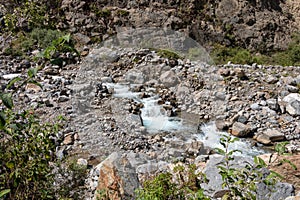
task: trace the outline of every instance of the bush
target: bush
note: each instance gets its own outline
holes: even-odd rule
[[[35,49],[46,49],[51,43],[64,35],[65,34],[57,30],[45,29],[36,28],[31,31],[31,32],[27,33],[19,32],[21,33],[17,34],[17,38],[14,40],[9,48],[5,49],[4,53],[5,55],[22,56],[26,55],[26,53],[31,51]]]
[[[11,80],[6,87],[5,91],[0,94],[3,105],[0,112],[0,169],[0,183],[1,193],[9,190],[9,192],[3,195],[7,199],[50,199],[54,198],[53,182],[54,180],[51,172],[54,166],[55,156],[54,157],[55,147],[54,142],[51,138],[57,133],[60,127],[58,124],[42,123],[32,110],[15,110],[12,97],[15,92],[19,90],[25,85],[30,82],[40,85],[33,79],[37,72],[37,69],[30,69],[28,72],[28,77],[24,80],[18,77]],[[13,85],[15,89],[11,90]]]
[[[138,200],[179,200],[188,199],[190,200],[195,199],[204,200],[209,199],[203,193],[203,191],[200,186],[200,183],[206,182],[206,177],[201,173],[196,173],[196,165],[190,165],[187,170],[181,165],[177,165],[174,169],[175,176],[168,172],[158,174],[158,175],[151,179],[144,182],[143,184],[143,188],[136,191],[137,197]]]
[[[56,19],[59,13],[58,9],[61,4],[61,0],[55,0],[51,1],[43,0],[25,0],[21,1],[10,1],[5,4],[10,4],[8,7],[9,11],[4,17],[5,24],[5,28],[9,31],[15,32],[24,31],[30,31],[34,28],[54,28],[56,23]]]

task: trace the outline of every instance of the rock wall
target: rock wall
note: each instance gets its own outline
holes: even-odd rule
[[[203,45],[209,45],[216,42],[227,45],[238,45],[250,49],[258,49],[262,51],[276,49],[285,49],[290,39],[291,33],[299,29],[299,1],[293,0],[286,1],[274,0],[203,0],[199,1],[191,0],[187,1],[179,0],[159,1],[161,0],[125,1],[110,0],[112,1],[99,0],[95,2],[75,0],[64,0],[62,3],[62,8],[66,17],[66,21],[60,24],[60,28],[68,28],[74,32],[79,31],[91,37],[99,37],[106,38],[105,34],[112,34],[116,32],[119,27],[168,27],[177,30],[183,31]]]
[[[263,51],[277,49],[282,49],[286,48],[289,41],[291,33],[300,28],[300,2],[297,0],[199,0],[169,0],[165,1],[159,0],[127,0],[123,1],[115,0],[62,0],[57,28],[64,29],[73,32],[79,32],[90,37],[94,41],[98,42],[106,38],[117,31],[119,27],[128,27],[132,28],[141,27],[168,27],[174,30],[179,30],[186,33],[202,45],[210,46],[216,42],[227,45],[238,45],[245,48]]]

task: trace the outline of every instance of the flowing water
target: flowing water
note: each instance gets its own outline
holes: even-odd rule
[[[117,98],[126,98],[131,99],[144,105],[141,111],[141,117],[144,125],[149,133],[168,132],[173,132],[176,138],[176,133],[184,132],[187,138],[190,137],[190,139],[195,138],[200,141],[203,142],[204,146],[208,147],[212,149],[217,148],[223,148],[219,142],[221,135],[229,135],[225,132],[218,131],[216,127],[214,122],[210,122],[200,126],[191,120],[186,120],[181,118],[175,117],[168,117],[166,111],[158,103],[159,97],[153,93],[151,97],[145,98],[140,99],[140,93],[136,92],[132,92],[129,85],[107,83],[104,84],[109,88],[113,88],[114,92],[113,96]],[[239,150],[241,153],[236,152],[245,156],[253,156],[265,153],[265,149],[254,147],[249,140],[245,139],[240,139],[229,146],[229,150]]]

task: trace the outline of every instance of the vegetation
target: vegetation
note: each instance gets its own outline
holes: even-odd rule
[[[173,59],[182,59],[182,58],[178,53],[168,49],[154,49],[157,53],[160,56],[164,58]]]
[[[267,167],[266,163],[260,157],[254,157],[254,163],[246,162],[244,166],[234,166],[233,162],[235,158],[234,154],[238,150],[229,150],[229,145],[239,139],[233,137],[224,135],[220,140],[220,144],[224,147],[215,149],[220,154],[224,156],[224,160],[218,166],[220,176],[221,175],[223,182],[222,187],[229,191],[221,198],[224,200],[242,199],[247,200],[255,200],[257,193],[257,184],[262,183],[266,184],[268,186],[274,186],[281,177],[280,175],[275,172],[271,171],[267,174],[263,169]],[[144,182],[143,188],[137,190],[137,199],[142,200],[149,200],[155,199],[159,200],[174,199],[210,199],[203,194],[203,190],[200,186],[201,183],[207,182],[205,175],[201,173],[196,173],[196,169],[195,165],[191,165],[186,171],[185,166],[179,165],[175,168],[173,173],[168,172],[159,174],[153,178]]]
[[[28,72],[28,77],[24,80],[18,77],[10,81],[3,92],[0,95],[3,106],[0,113],[0,161],[1,165],[0,169],[1,173],[0,178],[0,188],[3,188],[2,193],[10,199],[51,199],[53,192],[51,185],[53,182],[51,172],[53,165],[51,164],[54,160],[55,147],[54,142],[50,137],[53,136],[58,132],[60,126],[56,123],[41,123],[37,116],[30,110],[22,110],[14,109],[13,94],[28,83],[33,83],[40,86],[34,79],[38,69],[30,69]]]
[[[251,64],[255,63],[260,64],[269,65],[296,66],[300,66],[300,33],[293,35],[292,41],[288,46],[287,50],[279,52],[271,52],[267,54],[262,54],[254,52],[250,52],[249,50],[236,47],[227,47],[220,45],[215,45],[214,50],[212,53],[212,56],[216,64],[225,64],[229,62],[229,61],[236,64]]]
[[[275,172],[271,171],[265,178],[265,173],[261,170],[266,167],[267,167],[266,163],[262,159],[258,157],[254,157],[254,164],[249,162],[245,163],[245,166],[240,166],[240,168],[236,166],[231,162],[235,159],[234,154],[238,150],[229,150],[229,145],[239,139],[224,135],[220,140],[220,143],[223,147],[223,149],[217,148],[217,152],[224,156],[224,162],[218,165],[219,172],[222,177],[223,182],[222,187],[230,190],[223,197],[223,199],[234,199],[255,200],[257,193],[257,183],[264,183],[267,185],[275,185],[275,184],[281,176]]]
[[[59,17],[59,11],[58,9],[61,4],[61,0],[48,1],[46,0],[29,0],[15,1],[9,0],[5,3],[12,5],[8,8],[12,8],[8,12],[4,17],[5,26],[6,30],[11,31],[16,33],[20,31],[24,31],[28,32],[35,28],[41,28],[54,29],[56,22],[56,18]]]
[[[174,169],[175,177],[169,172],[159,174],[153,178],[144,182],[143,184],[143,188],[136,191],[137,195],[137,199],[142,200],[180,200],[185,199],[190,200],[194,199],[205,200],[209,198],[204,195],[202,190],[199,184],[207,181],[207,180],[204,174],[196,172],[196,165],[190,165],[187,170],[181,165],[177,165]]]

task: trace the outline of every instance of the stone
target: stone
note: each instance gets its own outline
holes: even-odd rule
[[[72,134],[68,134],[68,135],[64,137],[63,144],[66,145],[72,145],[74,142],[74,136]]]
[[[300,200],[300,196],[290,196],[285,199],[286,200]]]
[[[293,93],[297,93],[299,90],[299,88],[295,86],[289,85],[287,85],[286,88],[289,92]]]
[[[277,200],[284,199],[290,196],[293,196],[294,194],[294,188],[292,184],[279,182],[274,185],[276,186],[267,186],[262,182],[257,184],[257,190],[258,196],[257,194],[257,199],[265,199],[265,197],[268,197],[268,200]],[[272,187],[273,189],[270,188]]]
[[[269,108],[275,111],[278,111],[280,108],[277,100],[275,99],[269,99],[266,101]]]
[[[86,159],[80,158],[77,160],[77,164],[82,166],[87,167],[88,165],[88,161]]]
[[[64,95],[60,96],[59,95],[58,102],[62,103],[63,102],[69,101],[70,98]]]
[[[203,142],[194,140],[195,141],[193,141],[189,144],[187,144],[187,147],[186,152],[190,155],[197,156],[201,153],[201,149],[203,152],[204,146]]]
[[[27,83],[25,88],[26,88],[27,91],[29,91],[39,92],[43,89],[41,87],[35,84],[29,83]]]
[[[216,120],[215,124],[216,124],[217,129],[220,131],[224,131],[228,130],[230,123],[225,121],[226,120]]]
[[[131,70],[127,72],[125,76],[126,81],[127,81],[132,84],[143,84],[145,82],[145,78],[143,73],[141,71],[135,70]]]
[[[134,199],[134,191],[139,187],[139,183],[137,174],[136,174],[135,170],[130,163],[125,154],[114,152],[107,158],[98,165],[97,168],[99,171],[99,176],[97,190],[104,191],[108,194],[108,199],[120,200],[125,198],[128,199]],[[96,191],[94,199],[100,198],[99,193],[98,195]]]
[[[271,141],[269,137],[264,134],[259,134],[253,138],[255,139],[260,143],[261,143],[265,145],[270,145],[271,143]]]
[[[257,103],[253,103],[255,104],[251,104],[250,107],[252,110],[260,110],[261,108],[261,106]]]
[[[240,68],[236,68],[238,69],[235,69],[235,73],[238,78],[243,80],[247,79],[247,77],[244,70]]]
[[[269,75],[266,79],[266,82],[270,84],[274,84],[278,82],[278,78],[274,77],[276,76]]]
[[[22,74],[6,74],[2,76],[3,78],[3,79],[7,80],[11,80],[12,79],[20,76]]]
[[[283,98],[283,101],[286,102],[286,110],[290,115],[295,116],[300,116],[300,94],[298,93],[292,93]]]
[[[218,74],[220,74],[222,76],[226,77],[230,75],[230,70],[225,68],[222,68],[218,70]]]
[[[275,129],[268,129],[264,132],[262,133],[264,134],[268,137],[269,137],[272,142],[281,141],[285,139],[285,135],[277,130]]]
[[[162,74],[161,75],[159,79],[159,81],[167,87],[171,87],[176,86],[177,83],[178,85],[178,81],[179,81],[176,75],[173,71],[169,70],[170,71],[167,71]]]
[[[251,132],[251,127],[240,122],[235,122],[232,127],[231,134],[238,137],[246,137],[250,136]]]

